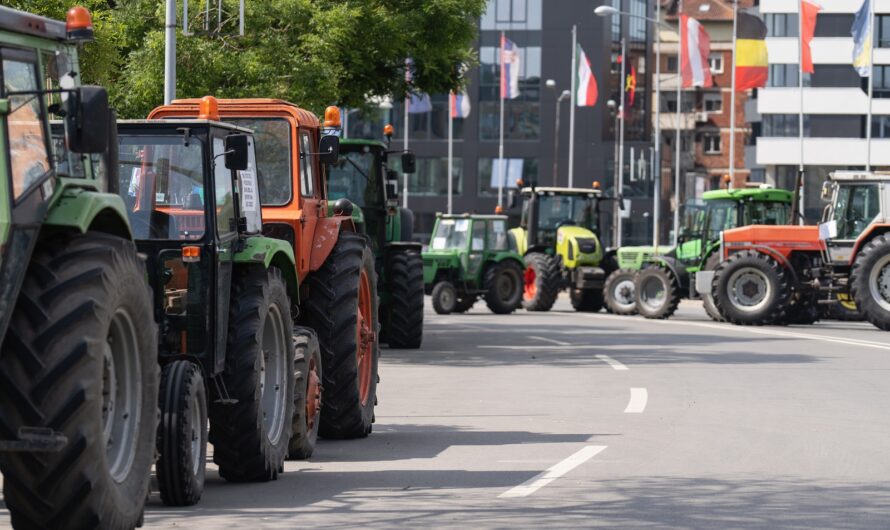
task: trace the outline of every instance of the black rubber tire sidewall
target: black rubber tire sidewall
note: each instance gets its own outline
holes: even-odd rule
[[[720,313],[727,321],[739,325],[755,325],[778,324],[782,323],[790,306],[791,294],[791,286],[784,269],[782,265],[768,255],[755,251],[744,251],[732,255],[717,267],[712,284],[712,293],[715,305]],[[736,308],[732,302],[729,293],[729,282],[733,274],[739,270],[748,267],[755,268],[764,273],[771,285],[772,300],[757,311],[742,311]]]
[[[443,281],[436,284],[433,288],[431,295],[432,302],[434,310],[437,314],[444,315],[452,313],[456,308],[458,298],[456,288],[449,282]],[[449,297],[453,302],[447,302]],[[451,295],[447,296],[450,291]]]
[[[507,259],[491,265],[486,269],[484,283],[486,304],[491,311],[496,314],[509,314],[515,311],[522,303],[523,288],[524,284],[522,267],[513,260]],[[513,276],[514,289],[506,299],[502,299],[497,288],[498,280],[505,275]]]
[[[637,313],[648,319],[666,319],[673,315],[679,305],[680,297],[680,288],[674,275],[667,267],[657,264],[653,264],[638,272],[634,282],[635,298]],[[651,307],[643,301],[643,291],[642,286],[652,279],[658,280],[665,292],[663,304],[657,307]]]
[[[387,329],[383,331],[391,348],[416,349],[422,345],[423,331],[424,296],[423,265],[420,253],[413,249],[393,252],[388,256],[387,275],[390,298],[386,323]]]
[[[614,291],[619,283],[629,280],[632,283],[638,271],[631,269],[619,269],[612,272],[607,278],[604,285],[604,294],[605,304],[609,309],[611,313],[618,315],[632,315],[637,313],[635,300],[631,299],[630,303],[626,305],[622,305],[614,298]]]
[[[860,250],[854,262],[850,277],[851,292],[859,312],[874,326],[886,331],[890,331],[890,312],[880,306],[871,293],[869,283],[872,270],[878,263],[880,259],[890,253],[890,234],[884,234],[872,240]]]
[[[711,292],[699,293],[701,297],[704,310],[711,319],[716,322],[725,322],[726,320],[717,308],[714,302]],[[705,261],[704,271],[715,271],[722,261],[719,252],[715,252]]]
[[[538,252],[531,252],[524,257],[526,267],[533,270],[535,274],[535,283],[536,289],[534,297],[528,299],[523,298],[522,306],[529,311],[549,311],[555,303],[560,291],[560,278],[559,260],[546,254]]]
[[[306,401],[308,397],[309,373],[310,359],[314,359],[319,382],[323,381],[323,367],[320,349],[315,332],[309,328],[299,326],[294,329],[295,350],[294,365],[296,389],[294,395],[294,410],[292,434],[289,444],[288,460],[301,460],[308,459],[313,454],[317,440],[320,421],[321,407],[317,410],[313,428],[309,428],[307,420]]]

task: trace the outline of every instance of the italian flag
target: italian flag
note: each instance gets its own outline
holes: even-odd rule
[[[575,104],[580,107],[593,106],[596,104],[598,93],[597,83],[591,69],[590,62],[580,45],[577,45],[576,55],[577,61],[575,66],[576,86]]]

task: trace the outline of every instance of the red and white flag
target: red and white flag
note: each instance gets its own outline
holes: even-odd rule
[[[823,7],[812,0],[801,0],[800,11],[802,13],[801,24],[801,67],[803,72],[810,73],[814,73],[814,68],[810,44],[814,36],[816,24],[817,14]]]
[[[580,107],[595,106],[598,96],[598,88],[595,76],[593,75],[590,62],[580,45],[577,45],[577,62],[575,66],[576,86],[575,104]]]
[[[449,97],[450,117],[453,118],[466,118],[469,116],[471,109],[471,105],[469,97],[465,92],[457,93],[452,92]]]
[[[683,39],[681,43],[681,75],[683,88],[698,87],[713,87],[713,81],[708,60],[710,52],[710,37],[706,30],[697,20],[686,15],[681,15],[681,22],[683,33]]]

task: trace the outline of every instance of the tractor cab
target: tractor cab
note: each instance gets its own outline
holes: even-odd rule
[[[536,188],[522,189],[523,204],[520,225],[526,232],[525,245],[521,250],[525,252],[536,247],[553,248],[557,246],[559,233],[580,233],[585,232],[599,233],[599,204],[601,193],[598,189],[568,188]]]
[[[851,264],[856,252],[863,242],[890,226],[890,173],[884,172],[838,171],[831,174],[823,186],[823,198],[830,201],[825,211],[820,237],[825,240],[827,251],[833,264],[844,266]]]

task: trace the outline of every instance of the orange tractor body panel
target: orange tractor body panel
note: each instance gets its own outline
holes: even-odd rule
[[[723,259],[727,258],[733,253],[743,250],[756,249],[780,257],[785,262],[794,252],[807,251],[819,252],[825,250],[825,243],[819,237],[819,226],[769,225],[751,225],[723,231]]]

